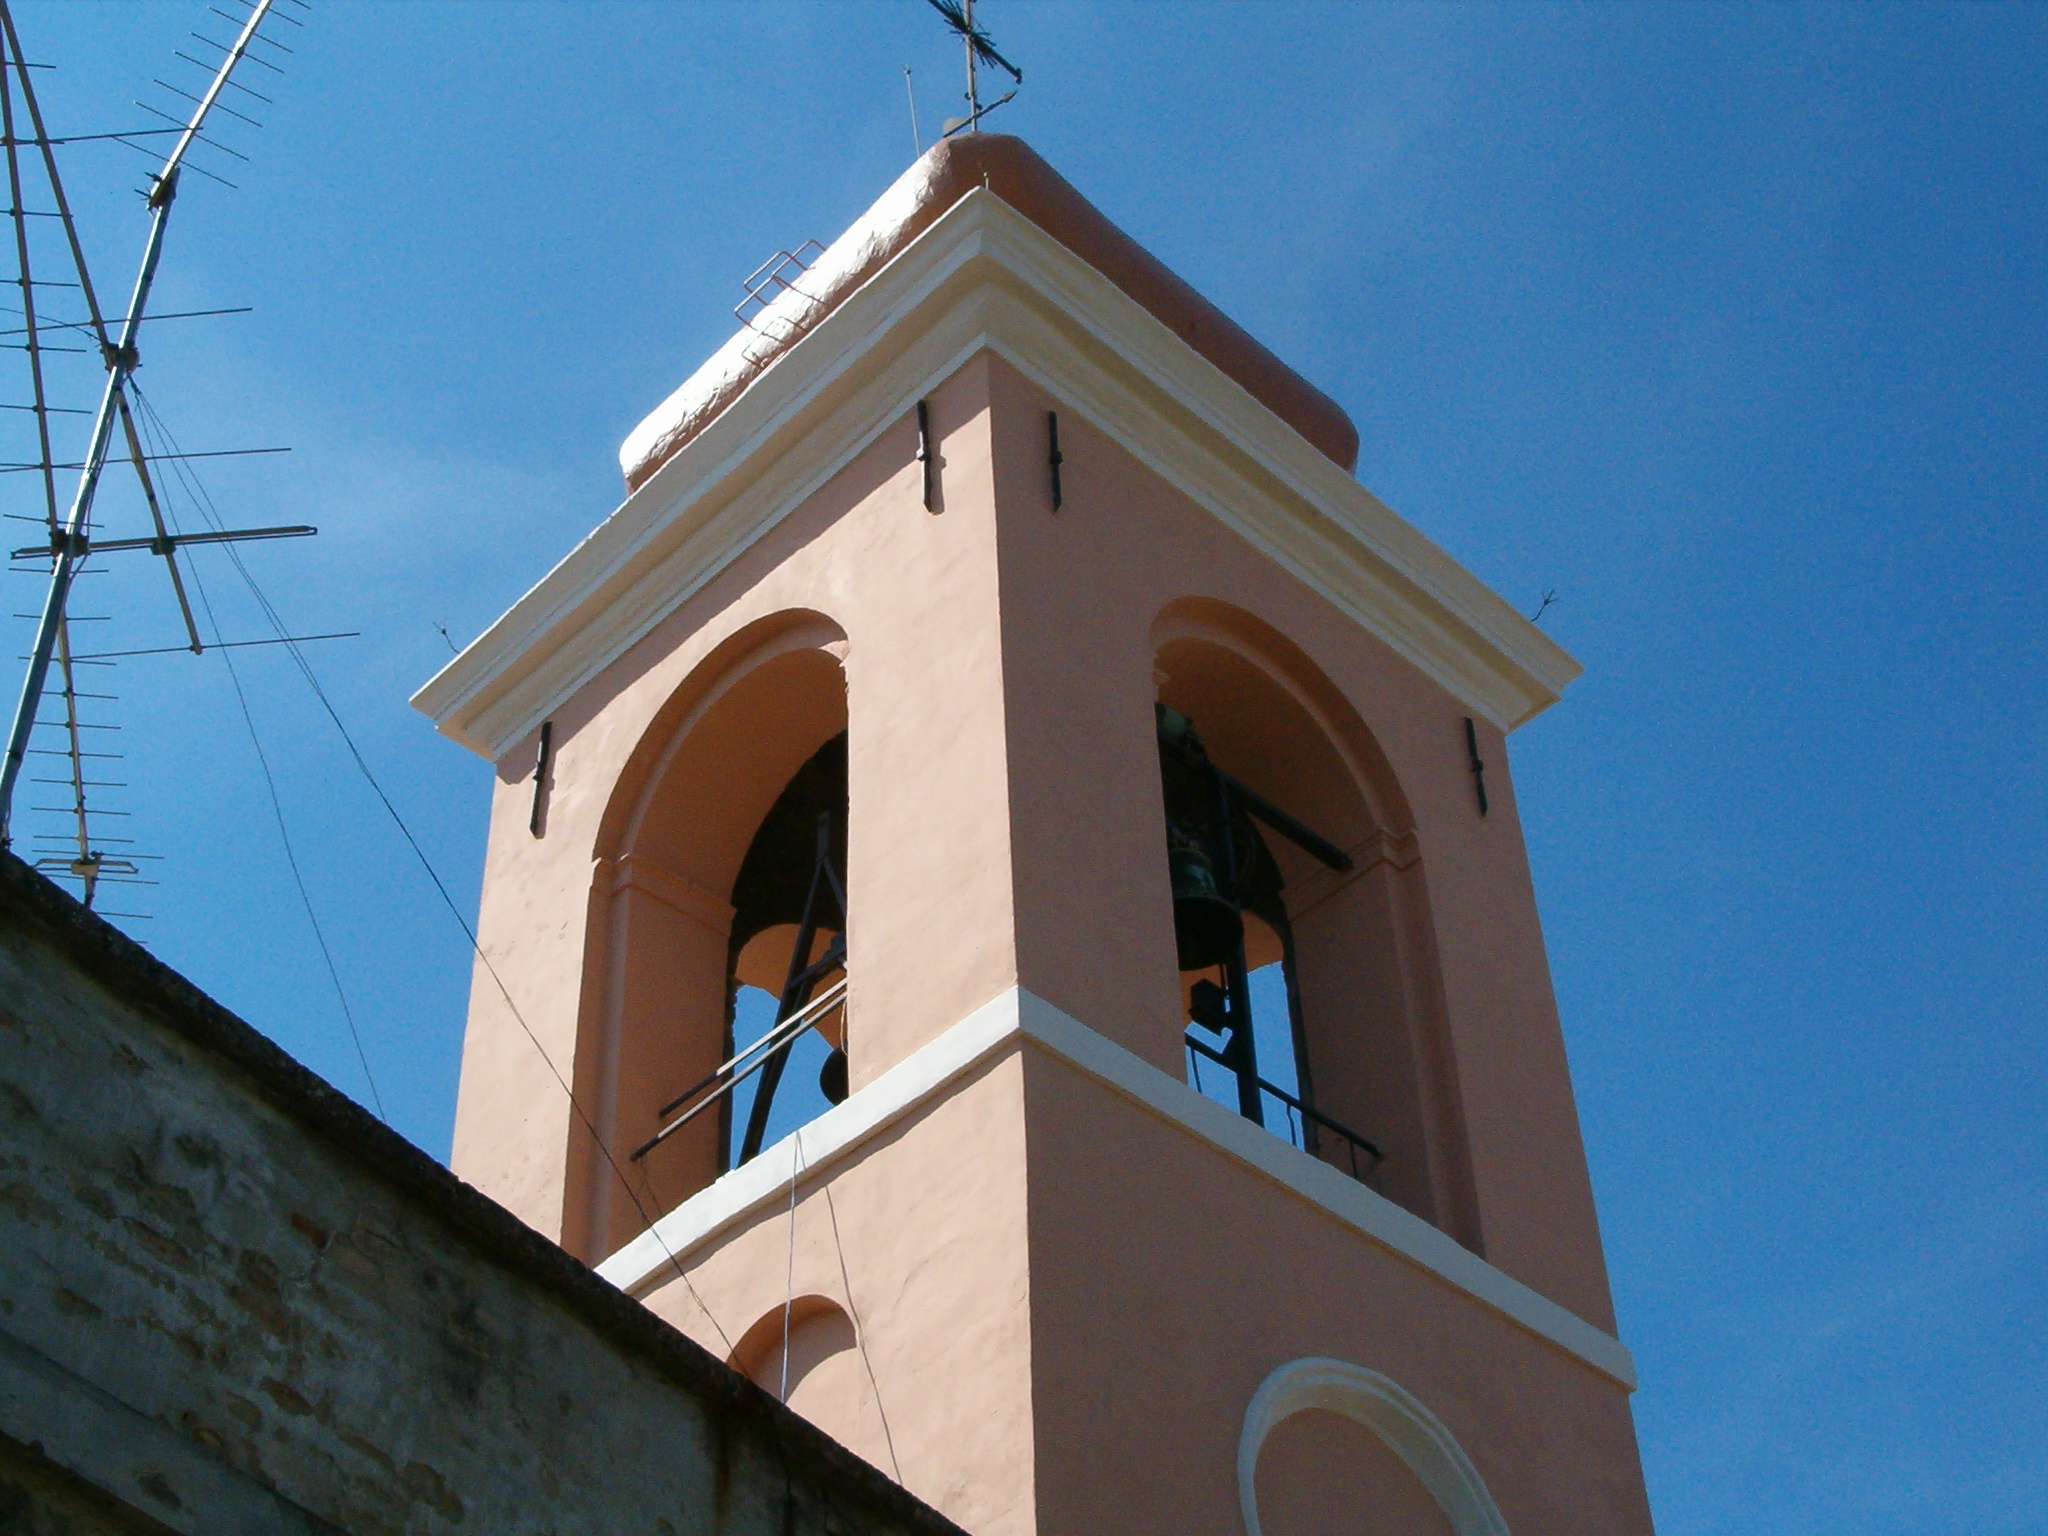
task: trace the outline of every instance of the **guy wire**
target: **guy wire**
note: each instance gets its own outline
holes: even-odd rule
[[[785,1304],[783,1309],[779,1400],[787,1405],[789,1390],[790,1338],[793,1307],[794,1254],[799,1180],[803,1167],[801,1147],[801,1126],[792,1135],[792,1165],[791,1169]]]
[[[281,643],[342,738],[353,761],[414,854],[518,1024],[565,1095],[575,1115],[609,1167],[672,1268],[730,1352],[732,1342],[696,1288],[629,1179],[570,1086],[526,1020],[447,886],[368,764],[302,652],[245,565],[234,542],[218,546],[231,561]],[[176,457],[169,462],[203,516],[219,532],[226,527],[188,460]],[[139,413],[174,452],[179,451],[176,440],[153,407],[131,380],[128,391]]]
[[[328,972],[380,1120],[390,1123],[335,961],[316,912],[293,846],[275,779],[230,651],[221,648],[222,634],[196,561],[189,562],[193,583],[214,634],[215,647],[228,671],[238,705],[263,775],[287,863]],[[172,500],[167,495],[162,502],[174,532],[180,532]],[[141,417],[142,430],[151,437],[152,412]]]

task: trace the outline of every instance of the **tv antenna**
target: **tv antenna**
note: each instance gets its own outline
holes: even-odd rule
[[[962,42],[966,61],[968,115],[964,117],[949,119],[942,124],[941,137],[949,137],[958,131],[978,132],[981,119],[1014,98],[1022,80],[1021,71],[998,52],[989,34],[975,22],[975,0],[927,0]],[[984,63],[997,67],[1009,74],[1015,83],[1005,95],[985,106],[980,102],[978,66]]]
[[[40,474],[48,542],[12,552],[15,560],[50,561],[49,583],[0,772],[0,846],[11,844],[14,795],[25,758],[34,750],[69,759],[71,787],[72,853],[38,859],[37,867],[80,880],[88,907],[103,877],[139,883],[133,856],[109,855],[92,829],[86,790],[117,786],[88,778],[87,762],[118,755],[84,751],[82,731],[113,728],[80,720],[79,700],[108,697],[78,691],[76,667],[108,663],[115,654],[81,655],[72,648],[69,599],[89,555],[141,551],[163,558],[188,643],[168,650],[204,651],[177,557],[186,546],[312,535],[315,528],[295,526],[185,533],[167,525],[150,466],[153,462],[284,450],[227,450],[222,453],[147,452],[137,421],[132,376],[140,361],[138,338],[143,321],[239,312],[226,310],[150,315],[148,309],[170,214],[185,170],[233,186],[190,155],[196,144],[246,159],[205,132],[214,111],[261,126],[220,99],[230,87],[259,102],[269,100],[232,78],[245,62],[281,73],[280,64],[253,50],[258,42],[287,55],[292,50],[260,30],[268,19],[301,26],[272,0],[239,0],[249,11],[241,17],[215,12],[240,27],[231,45],[194,32],[192,36],[221,56],[209,64],[181,52],[177,56],[208,71],[208,85],[196,96],[160,80],[165,89],[193,104],[183,118],[137,103],[172,126],[54,139],[47,130],[7,1],[0,0],[0,104],[32,401],[20,407],[34,416],[39,460],[0,468]],[[98,301],[54,154],[54,146],[89,139],[110,140],[155,156],[139,139],[176,136],[144,192],[151,225],[126,309],[112,325]],[[94,541],[92,513],[118,428],[152,522],[148,537]],[[46,353],[96,350],[107,372],[95,412],[50,405],[44,370]],[[56,220],[62,230],[76,281],[47,281],[34,277],[29,220]],[[92,414],[89,444],[78,462],[60,462],[53,454],[51,416]],[[76,289],[86,309],[84,320],[55,321],[38,313],[38,289]],[[21,151],[37,150],[53,208],[27,208]],[[59,670],[62,719],[39,720],[53,661]],[[76,469],[79,479],[61,518],[55,472]],[[62,727],[64,748],[31,749],[37,726]],[[90,349],[52,344],[57,340],[90,340]],[[16,119],[16,90],[28,124]],[[305,10],[304,0],[284,0]]]

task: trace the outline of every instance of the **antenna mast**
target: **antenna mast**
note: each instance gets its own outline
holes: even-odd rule
[[[92,549],[89,534],[92,508],[108,458],[115,424],[119,422],[155,524],[153,539],[120,541],[104,548],[145,548],[165,558],[193,653],[203,649],[174,556],[179,544],[254,536],[287,536],[314,531],[309,528],[253,530],[243,534],[173,535],[166,529],[130,408],[129,380],[139,363],[138,338],[162,252],[168,221],[188,152],[254,42],[276,0],[257,0],[180,130],[173,148],[151,180],[147,203],[152,218],[144,253],[116,339],[110,337],[95,296],[34,95],[10,13],[0,0],[0,23],[43,156],[107,374],[69,512],[60,524],[55,517],[54,484],[49,487],[51,577],[0,772],[0,847],[11,843],[14,794],[54,657],[64,662],[68,719],[71,698],[67,603],[80,566]],[[89,902],[98,858],[86,849],[81,808],[80,859]],[[10,123],[7,139],[11,175],[17,140]],[[18,186],[13,199],[17,226],[24,215]],[[45,437],[42,466],[47,481],[52,459]],[[37,385],[39,425],[44,420],[39,379]]]
[[[1015,88],[984,108],[979,98],[978,65],[985,62],[1005,70],[1021,87],[1022,73],[996,50],[988,33],[977,25],[974,18],[975,0],[927,0],[962,41],[965,55],[969,112],[966,117],[947,120],[942,126],[942,138],[964,128],[970,132],[978,132],[981,119],[1014,98],[1017,92]]]

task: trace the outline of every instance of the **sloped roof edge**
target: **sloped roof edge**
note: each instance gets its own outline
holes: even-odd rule
[[[628,490],[636,490],[798,339],[974,188],[986,187],[1095,268],[1342,469],[1355,470],[1359,434],[1344,411],[1109,220],[1021,139],[1009,135],[971,134],[943,140],[922,156],[832,244],[803,277],[740,330],[629,435],[619,452]]]

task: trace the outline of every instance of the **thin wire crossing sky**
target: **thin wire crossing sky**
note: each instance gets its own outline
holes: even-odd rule
[[[2034,1532],[2048,1498],[2048,1115],[2044,1115],[2044,817],[2048,271],[2048,10],[2026,6],[1126,5],[984,0],[975,12],[1026,82],[989,125],[1022,135],[1116,221],[1345,407],[1361,429],[1360,479],[1519,607],[1586,663],[1586,676],[1510,746],[1598,1195],[1656,1516],[1665,1536]],[[406,697],[617,505],[619,441],[731,333],[741,280],[772,252],[841,231],[963,105],[959,48],[923,0],[767,5],[316,3],[230,143],[236,189],[188,181],[158,283],[163,310],[253,309],[146,332],[140,386],[184,450],[290,446],[291,454],[191,461],[200,488],[232,525],[317,524],[319,538],[247,546],[242,559],[294,633],[361,632],[306,649],[325,691],[464,911],[474,914],[492,772],[407,708]],[[105,668],[134,847],[160,856],[123,925],[347,1092],[371,1096],[295,888],[224,661],[167,653]],[[287,655],[256,647],[232,653],[303,873],[392,1123],[446,1155],[471,967],[466,942]],[[89,7],[21,0],[16,13],[54,134],[125,130],[208,16],[200,1]],[[141,250],[143,154],[107,141],[67,146],[63,163],[98,282],[118,292]],[[96,651],[176,646],[183,630],[159,572],[109,563],[80,596]],[[222,555],[193,555],[226,638],[258,638],[267,622]],[[90,404],[96,359],[53,359],[60,404]],[[9,476],[7,512],[42,517],[35,476]],[[38,578],[15,574],[14,614],[32,611]]]

